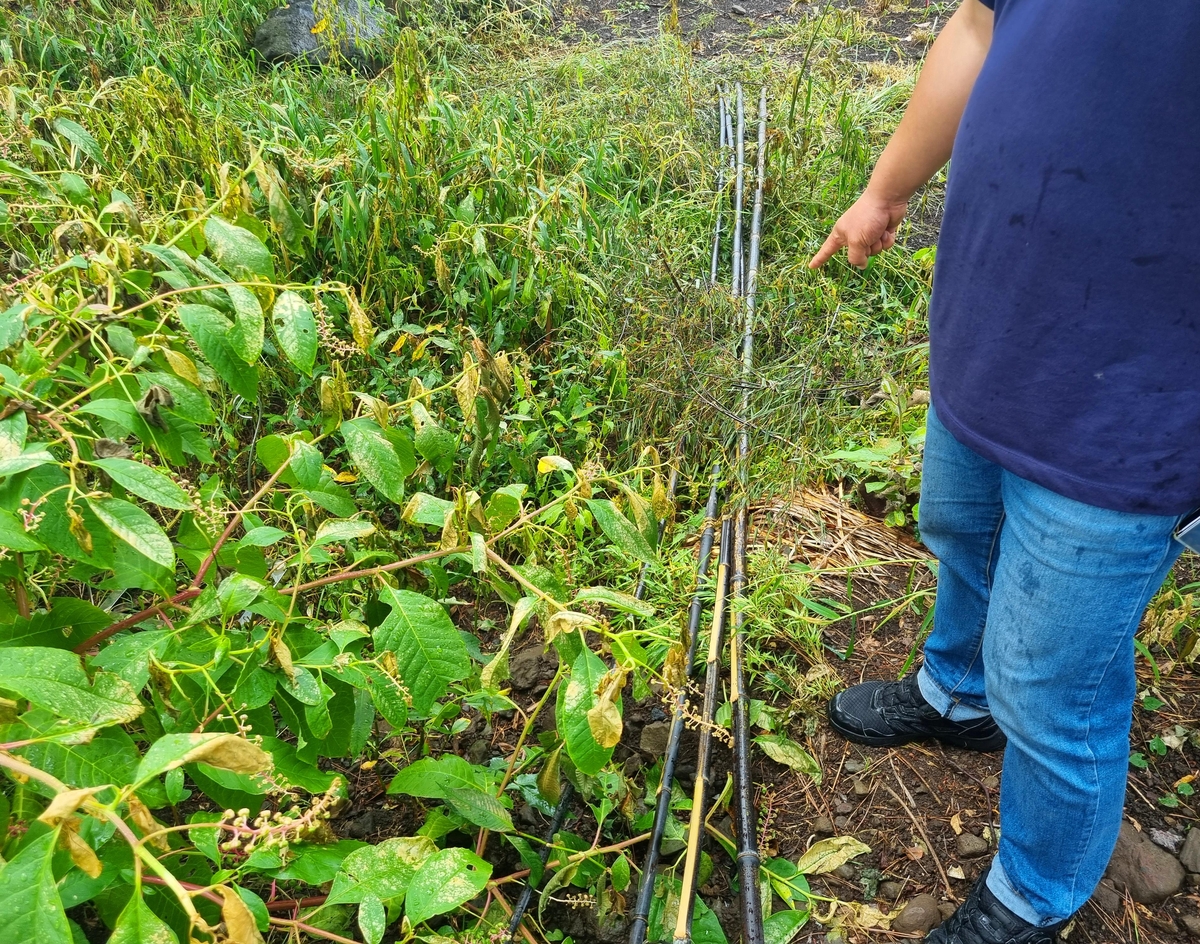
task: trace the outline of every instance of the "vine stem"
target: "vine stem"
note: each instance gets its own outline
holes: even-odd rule
[[[562,859],[549,862],[545,865],[546,869],[559,868],[582,861],[593,856],[620,851],[651,838],[651,832],[647,831],[629,839],[608,846],[586,850],[572,855]],[[489,882],[489,886],[497,886],[519,880],[526,877],[531,873],[528,868]]]

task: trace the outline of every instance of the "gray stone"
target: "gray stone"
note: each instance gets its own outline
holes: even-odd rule
[[[1182,835],[1174,831],[1168,831],[1152,828],[1148,830],[1149,838],[1157,845],[1165,849],[1173,854],[1177,854],[1184,839]]]
[[[909,902],[891,924],[891,930],[900,933],[927,933],[940,923],[941,917],[937,900],[929,895],[918,895]]]
[[[335,51],[358,68],[376,68],[382,61],[378,47],[387,30],[392,16],[381,4],[372,0],[298,0],[272,10],[256,30],[250,46],[268,63],[274,64],[297,61],[315,64],[327,63]]]
[[[860,773],[864,770],[866,765],[864,761],[854,758],[850,758],[844,763],[844,768],[847,773],[854,774]]]
[[[844,863],[834,870],[834,874],[847,881],[853,881],[857,878],[858,874],[857,870],[850,863]]]
[[[993,775],[986,778],[982,781],[983,786],[989,790],[994,790],[999,788],[1000,783],[999,778]]]
[[[813,825],[814,834],[826,836],[833,835],[835,829],[833,821],[827,816],[822,815],[817,818]]]
[[[1200,938],[1200,917],[1191,915],[1179,917],[1180,922],[1192,938]]]
[[[867,797],[871,792],[871,785],[861,778],[853,780],[853,791],[856,797]]]
[[[1200,827],[1193,826],[1188,832],[1183,844],[1180,854],[1180,860],[1186,870],[1192,873],[1200,873]]]
[[[942,921],[947,921],[957,910],[958,906],[951,902],[941,902],[938,906],[939,913]]]
[[[1091,899],[1101,910],[1114,915],[1120,913],[1122,905],[1122,898],[1110,879],[1104,878],[1099,884],[1092,894]]]
[[[665,754],[669,738],[671,722],[662,721],[645,725],[642,729],[640,737],[639,746],[641,751],[652,756],[660,757]]]
[[[902,883],[895,881],[889,880],[881,882],[878,888],[878,898],[890,902],[895,901],[902,894],[903,888]]]
[[[732,4],[730,9],[733,14],[741,16],[746,16],[747,12],[746,8],[736,4]]]
[[[513,688],[519,691],[526,691],[534,688],[543,677],[542,657],[538,649],[533,647],[521,651],[511,656],[509,662],[509,673]]]
[[[956,836],[956,846],[959,857],[965,859],[977,858],[987,853],[990,847],[987,841],[969,832],[964,832]]]
[[[1175,857],[1153,843],[1127,822],[1122,824],[1117,843],[1106,873],[1116,887],[1126,889],[1134,900],[1143,904],[1156,904],[1177,893],[1184,885],[1185,869]]]

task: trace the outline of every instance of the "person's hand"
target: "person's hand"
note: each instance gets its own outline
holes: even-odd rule
[[[870,257],[894,246],[896,231],[906,212],[906,202],[898,202],[878,197],[868,188],[850,208],[840,217],[822,246],[809,263],[809,268],[815,269],[823,265],[843,247],[847,248],[847,260],[856,267],[865,268]]]

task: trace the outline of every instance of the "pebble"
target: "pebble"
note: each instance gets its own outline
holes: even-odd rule
[[[957,910],[958,906],[950,902],[941,902],[938,906],[939,913],[943,922],[948,920]]]
[[[834,870],[834,874],[843,879],[849,881],[854,881],[858,874],[856,869],[848,863],[844,863]]]
[[[990,776],[982,780],[983,786],[989,790],[994,790],[999,788],[1000,782],[998,777],[994,776]]]
[[[989,843],[980,837],[968,832],[963,832],[956,837],[956,845],[958,854],[961,858],[968,859],[977,858],[989,852]]]
[[[1178,853],[1180,846],[1184,841],[1184,837],[1180,833],[1173,831],[1168,831],[1152,828],[1148,830],[1149,838],[1157,845],[1165,849],[1174,854]]]
[[[491,751],[491,745],[488,740],[481,738],[472,742],[467,751],[467,756],[471,763],[478,765],[483,765],[490,755]]]
[[[1156,904],[1175,894],[1182,888],[1185,878],[1184,868],[1174,856],[1153,843],[1127,822],[1122,824],[1117,843],[1106,873],[1117,887],[1127,889],[1134,900],[1143,904]]]
[[[822,815],[817,818],[813,825],[813,830],[815,834],[825,836],[832,835],[835,830],[834,823],[829,817]]]
[[[736,4],[732,4],[730,9],[733,14],[741,16],[747,16],[747,11],[745,7]]]
[[[855,779],[853,782],[853,792],[858,797],[865,797],[869,795],[871,791],[871,787],[864,779]]]
[[[1193,826],[1188,832],[1180,854],[1180,861],[1189,872],[1200,873],[1200,827]]]
[[[1115,915],[1121,911],[1122,899],[1120,894],[1110,879],[1105,878],[1099,884],[1092,894],[1091,899],[1099,908],[1107,913]]]
[[[902,894],[903,888],[902,883],[895,881],[890,880],[881,882],[876,893],[878,898],[887,901],[895,901]]]
[[[852,758],[845,761],[844,768],[847,773],[854,774],[860,773],[865,769],[866,765],[864,761],[854,758]]]
[[[1200,888],[1200,874],[1194,873],[1188,875],[1187,881],[1189,886],[1195,888]]]
[[[511,656],[509,662],[509,673],[513,688],[519,691],[528,691],[538,684],[543,678],[544,674],[541,655],[538,648],[534,647],[526,649]]]
[[[909,902],[891,924],[891,930],[900,933],[927,933],[940,923],[941,917],[938,902],[931,895],[918,895]]]
[[[836,829],[844,829],[848,824],[848,817],[843,815],[835,818],[834,823]]]
[[[665,755],[671,724],[665,721],[650,723],[643,727],[640,737],[639,746],[641,751],[654,757]]]
[[[845,815],[851,813],[853,810],[853,806],[846,802],[842,802],[835,809],[836,813]]]
[[[1192,938],[1200,938],[1200,917],[1188,915],[1189,916],[1181,916],[1180,922]]]

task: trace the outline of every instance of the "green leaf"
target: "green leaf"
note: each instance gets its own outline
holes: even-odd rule
[[[208,246],[219,265],[240,281],[249,281],[259,278],[269,281],[275,281],[275,272],[273,258],[270,252],[260,239],[252,233],[217,216],[212,216],[205,222],[204,231]]]
[[[568,683],[560,688],[556,716],[557,722],[564,735],[568,753],[572,761],[582,773],[591,776],[598,774],[612,756],[613,748],[601,748],[592,734],[587,714],[598,702],[595,694],[598,683],[607,670],[603,661],[591,650],[585,648],[574,662]]]
[[[602,587],[591,587],[580,590],[576,595],[574,603],[589,602],[600,603],[619,611],[628,613],[645,618],[653,617],[655,611],[654,607],[639,600],[633,596]]]
[[[470,673],[471,664],[465,643],[442,606],[432,599],[417,593],[384,587],[380,598],[393,609],[373,633],[376,649],[393,651],[397,660],[400,678],[411,693],[413,710],[421,715],[427,715],[435,701],[444,695],[450,683],[464,678]]]
[[[186,304],[179,307],[178,314],[181,322],[215,372],[236,393],[252,403],[256,400],[259,376],[257,367],[246,363],[237,355],[227,338],[234,325],[215,309],[206,305]]]
[[[140,756],[134,741],[122,728],[111,728],[97,734],[87,743],[65,744],[50,740],[29,745],[20,751],[22,757],[31,764],[75,788],[83,788],[132,783]],[[23,714],[22,721],[29,732],[21,731],[22,737],[53,736],[61,727],[54,713],[38,708]]]
[[[0,649],[0,687],[18,694],[33,703],[70,721],[84,723],[92,727],[129,723],[142,713],[143,707],[129,683],[111,673],[98,672],[90,684],[77,655],[63,650],[35,647],[12,647]]]
[[[463,758],[450,754],[445,754],[438,758],[422,758],[400,770],[388,786],[388,793],[431,799],[447,799],[447,791],[451,789],[482,790],[485,783],[476,767]]]
[[[375,526],[369,521],[358,519],[345,520],[339,519],[331,519],[325,521],[320,525],[312,543],[313,547],[334,543],[343,543],[349,540],[359,539],[370,535],[376,531]]]
[[[404,477],[401,460],[394,447],[377,423],[370,419],[362,418],[342,423],[341,429],[350,457],[363,476],[382,494],[393,502],[402,502],[404,497]]]
[[[809,847],[796,863],[797,870],[804,875],[816,875],[830,873],[854,857],[871,851],[869,846],[852,836],[838,836],[821,840]]]
[[[356,850],[366,848],[368,844],[360,841],[352,840],[340,840],[334,843],[323,845],[302,844],[291,848],[297,855],[286,867],[273,873],[272,877],[282,880],[297,880],[313,886],[322,885],[333,881],[347,856]]]
[[[365,895],[361,901],[358,916],[358,924],[366,944],[380,944],[387,926],[386,912],[383,904],[378,897],[371,895]]]
[[[16,552],[34,552],[45,549],[44,545],[35,538],[36,531],[32,534],[26,532],[20,520],[14,515],[9,512],[0,509],[0,546]]]
[[[404,508],[401,516],[403,520],[440,529],[444,527],[447,515],[455,509],[455,503],[423,492],[414,493]]]
[[[491,874],[491,865],[466,849],[456,847],[442,850],[426,860],[409,886],[406,905],[406,915],[415,926],[432,917],[449,912],[473,898],[484,889]]]
[[[178,944],[178,938],[168,925],[153,912],[145,903],[141,895],[134,893],[119,917],[107,944]]]
[[[449,431],[432,423],[428,423],[417,432],[415,438],[415,445],[418,453],[435,468],[444,474],[448,472],[452,465],[457,446],[457,438]]]
[[[56,462],[54,456],[43,448],[39,443],[29,447],[19,455],[0,457],[0,477],[8,476]]]
[[[2,868],[0,879],[0,944],[72,944],[70,929],[56,885],[52,865],[59,830],[53,830],[33,840]]]
[[[378,713],[393,727],[401,728],[408,722],[408,706],[402,686],[378,668],[363,665],[359,667],[363,683]],[[336,630],[330,633],[334,638]]]
[[[0,352],[4,351],[16,343],[25,334],[25,317],[34,307],[23,303],[16,303],[0,312]]]
[[[631,878],[630,865],[628,860],[623,853],[617,857],[612,866],[610,872],[611,879],[614,889],[621,893],[629,886]]]
[[[277,297],[272,310],[272,327],[281,352],[302,374],[312,377],[318,346],[316,321],[311,306],[303,297],[292,291],[284,291]]]
[[[278,528],[270,526],[260,526],[247,531],[245,535],[237,543],[242,546],[248,546],[265,547],[272,546],[281,540],[291,537],[288,533]]]
[[[495,796],[482,790],[458,788],[447,788],[445,792],[447,802],[454,811],[473,824],[495,832],[512,832],[514,827],[511,816]]]
[[[61,117],[55,119],[53,123],[54,130],[64,137],[90,158],[98,165],[104,166],[103,154],[97,140],[82,126],[69,118]]]
[[[329,894],[328,903],[333,904],[360,902],[370,894],[382,901],[388,901],[404,895],[418,869],[423,871],[437,851],[435,843],[427,837],[405,837],[388,839],[374,846],[365,846],[350,853],[343,861]]]
[[[625,553],[645,562],[653,563],[655,559],[653,551],[646,539],[627,518],[623,516],[608,499],[588,499],[586,503],[603,531],[612,543]]]
[[[88,505],[96,516],[111,532],[149,560],[165,568],[173,568],[175,563],[174,551],[169,539],[155,520],[139,507],[119,498],[87,499]]]
[[[256,296],[246,287],[235,284],[225,284],[225,290],[233,304],[235,317],[228,339],[231,348],[238,357],[247,364],[255,364],[262,352],[265,334],[265,320],[261,306]]]
[[[819,764],[814,757],[795,742],[783,735],[759,735],[753,740],[772,760],[785,765],[810,777],[817,786],[821,783],[822,773]]]
[[[119,458],[103,458],[92,461],[91,465],[101,468],[116,482],[137,496],[162,507],[191,512],[195,508],[188,494],[168,476],[134,460]]]
[[[166,772],[189,763],[204,763],[209,766],[244,774],[252,774],[270,768],[271,756],[245,738],[229,733],[209,732],[204,733],[167,734],[160,737],[149,747],[138,767],[135,783],[140,784]]]
[[[484,513],[489,532],[494,534],[502,530],[518,518],[521,511],[521,501],[528,487],[522,484],[513,484],[497,489],[488,501]]]
[[[786,910],[775,913],[765,919],[763,925],[764,938],[765,944],[789,944],[807,921],[809,917],[809,911]]]

